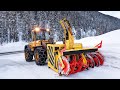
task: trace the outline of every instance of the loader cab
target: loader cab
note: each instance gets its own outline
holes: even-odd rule
[[[49,40],[50,36],[50,31],[51,30],[47,29],[36,27],[36,28],[32,30],[32,41],[43,40]]]

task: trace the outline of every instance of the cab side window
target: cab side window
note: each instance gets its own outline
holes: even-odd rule
[[[34,32],[31,33],[32,37],[32,41],[36,41],[34,39]]]

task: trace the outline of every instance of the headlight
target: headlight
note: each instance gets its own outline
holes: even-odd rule
[[[50,32],[49,31],[51,30],[47,28],[46,31]]]
[[[39,26],[38,28],[37,26],[35,29],[36,32],[39,32],[40,30]]]

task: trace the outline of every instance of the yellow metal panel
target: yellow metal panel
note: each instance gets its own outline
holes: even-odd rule
[[[70,31],[68,32],[69,36],[69,49],[72,49],[74,44],[74,39],[73,35],[71,35]]]
[[[82,54],[83,62],[86,66],[87,65],[87,61],[84,55],[85,54]]]
[[[38,47],[36,46],[41,46],[41,41],[39,40],[35,42],[37,44],[34,46]]]
[[[55,69],[54,66],[53,67],[49,61],[48,62],[48,67],[49,67],[53,70],[58,73],[58,69]]]
[[[74,49],[82,49],[82,44],[80,43],[75,43],[73,46]]]
[[[62,58],[60,57],[62,57],[59,51],[58,52],[58,56],[57,63],[59,58],[60,63],[62,64],[61,68],[63,69],[65,67],[62,61]]]
[[[66,40],[66,49],[69,50],[70,49],[69,44],[69,40]]]
[[[58,72],[58,61],[59,59],[64,69],[64,64],[63,64],[60,52],[60,48],[61,50],[64,46],[64,44],[48,44],[47,47],[47,53],[48,63],[48,67],[49,67],[56,72]],[[53,66],[50,62],[51,59],[54,63],[54,64]],[[56,47],[60,47],[59,48],[58,50],[55,50]],[[49,48],[51,48],[55,48],[52,50]],[[51,57],[55,56],[54,57],[54,58]],[[56,65],[56,69],[55,67]],[[51,53],[53,54],[50,54]],[[56,53],[58,54],[55,54]]]

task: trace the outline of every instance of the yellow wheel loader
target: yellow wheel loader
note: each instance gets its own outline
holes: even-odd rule
[[[37,26],[35,26],[32,31],[31,33],[32,37],[32,42],[30,42],[27,46],[26,44],[24,48],[25,60],[28,62],[33,61],[33,56],[35,60],[35,61],[37,65],[45,65],[46,64],[47,54],[47,44],[52,43],[53,43],[53,39],[51,38],[50,37],[50,30],[48,29],[41,28]]]
[[[58,44],[54,43],[53,39],[45,40],[47,39],[42,40],[36,36],[40,36],[38,35],[38,31],[46,31],[46,30],[39,30],[37,27],[36,29],[32,31],[33,41],[29,43],[29,44],[25,46],[25,55],[26,61],[32,61],[34,55],[35,60],[37,65],[44,65],[45,63],[45,62],[47,63],[49,68],[50,68],[56,72],[60,75],[67,75],[65,76],[72,74],[83,71],[83,70],[87,70],[90,68],[88,67],[94,68],[94,66],[98,66],[103,65],[104,61],[104,57],[103,56],[98,50],[98,48],[101,48],[102,44],[102,40],[101,43],[92,48],[83,48],[82,43],[74,43],[74,37],[72,32],[72,28],[69,22],[65,17],[64,19],[60,20],[60,23],[64,31],[63,39],[63,43],[62,44]],[[47,62],[46,61],[47,60]]]

